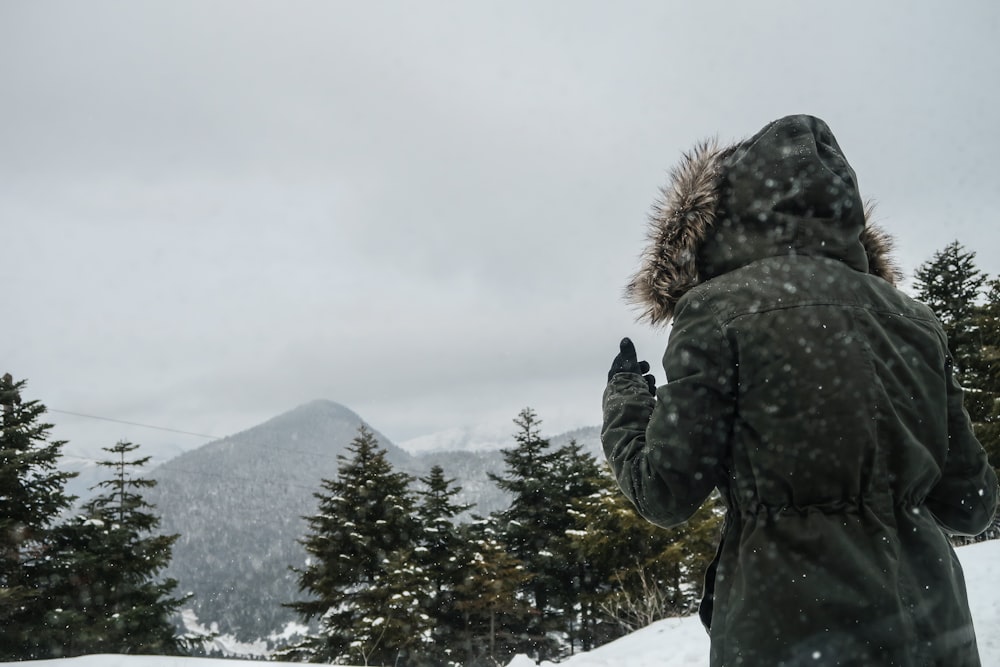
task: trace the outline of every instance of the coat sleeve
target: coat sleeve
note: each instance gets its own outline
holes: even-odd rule
[[[946,531],[953,534],[974,535],[981,533],[989,526],[995,514],[998,500],[998,482],[995,472],[988,462],[986,453],[974,434],[969,416],[963,405],[963,390],[951,372],[949,363],[948,384],[948,425],[949,449],[942,476],[930,493],[926,501],[927,507]]]
[[[617,374],[608,384],[603,397],[602,444],[619,486],[641,515],[651,522],[664,527],[672,527],[689,519],[719,483],[720,469],[725,459],[735,411],[735,360],[709,308],[701,303],[690,301],[680,308],[676,315],[663,362],[668,382],[659,388],[655,400],[642,377],[636,374]]]

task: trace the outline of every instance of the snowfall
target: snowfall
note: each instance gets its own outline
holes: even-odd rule
[[[559,663],[560,667],[607,667],[625,665],[632,667],[708,667],[709,640],[696,616],[664,620],[587,653],[580,653]],[[965,572],[968,590],[982,661],[983,667],[1000,667],[1000,539],[962,547],[957,550]],[[235,667],[248,665],[244,660],[167,657],[153,656],[91,655],[76,658],[14,663],[0,663],[0,667],[34,665],[41,667]],[[534,667],[534,661],[524,656],[517,656],[506,667]],[[545,661],[544,666],[553,665]]]

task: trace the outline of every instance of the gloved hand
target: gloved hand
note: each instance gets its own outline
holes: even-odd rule
[[[632,373],[642,375],[647,384],[649,392],[654,395],[656,390],[655,377],[649,373],[650,367],[649,363],[645,361],[638,361],[636,351],[634,345],[628,337],[622,339],[620,346],[620,353],[615,357],[608,375],[608,381],[610,382],[613,376],[619,373]]]

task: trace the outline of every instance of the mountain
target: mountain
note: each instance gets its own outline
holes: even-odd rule
[[[414,456],[432,456],[447,452],[471,452],[475,453],[494,452],[511,446],[514,427],[509,424],[455,428],[412,439],[399,443],[399,447]],[[555,448],[564,445],[573,439],[584,446],[585,450],[595,455],[601,455],[600,436],[600,427],[594,426],[578,429],[552,437],[550,441]]]
[[[364,421],[344,406],[328,401],[313,401],[248,430],[189,451],[155,468],[148,476],[159,483],[146,496],[162,518],[161,531],[181,536],[174,546],[172,563],[164,575],[178,579],[181,591],[197,593],[190,606],[203,623],[216,622],[221,632],[247,639],[264,636],[296,619],[295,614],[279,605],[298,598],[296,576],[288,567],[304,565],[306,554],[297,541],[307,530],[302,516],[314,513],[321,479],[337,477],[338,460]],[[412,458],[372,428],[394,466],[409,467]]]
[[[513,427],[509,423],[504,425],[495,424],[486,426],[458,427],[422,436],[399,443],[401,448],[413,455],[433,454],[443,452],[472,452],[495,451],[509,446],[511,441],[511,432]]]
[[[551,444],[555,449],[566,445],[571,441],[575,441],[582,446],[584,451],[594,456],[600,461],[604,461],[604,455],[602,446],[600,440],[600,434],[601,428],[598,426],[584,427],[560,434],[549,438]]]
[[[303,567],[307,555],[298,542],[308,530],[303,517],[315,513],[321,480],[338,477],[338,455],[343,454],[363,423],[374,432],[393,467],[420,479],[436,464],[463,489],[455,500],[476,505],[470,512],[484,515],[506,508],[511,499],[489,479],[489,473],[500,473],[505,467],[500,449],[513,446],[513,423],[504,442],[496,431],[488,447],[478,446],[473,438],[464,441],[467,451],[443,451],[434,447],[414,455],[395,445],[350,409],[329,400],[309,402],[260,425],[187,452],[156,467],[146,475],[159,483],[145,495],[160,516],[163,533],[181,535],[174,547],[172,563],[164,574],[179,580],[179,591],[196,593],[189,606],[201,626],[216,624],[219,632],[241,642],[253,642],[280,632],[299,617],[280,605],[301,598],[291,566]],[[598,429],[592,427],[550,438],[556,448],[574,438],[588,449],[599,448]]]

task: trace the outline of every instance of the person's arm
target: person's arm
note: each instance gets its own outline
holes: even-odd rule
[[[735,360],[716,322],[705,304],[692,300],[678,309],[663,362],[668,381],[651,396],[645,379],[637,372],[619,372],[611,377],[604,394],[602,440],[605,453],[623,492],[648,521],[666,527],[674,526],[690,518],[717,485],[719,472],[728,445],[735,409]]]
[[[998,499],[998,484],[995,472],[989,464],[986,453],[974,435],[970,419],[963,403],[963,390],[953,376],[949,359],[948,370],[948,419],[949,449],[942,477],[931,491],[926,501],[927,506],[942,527],[950,534],[977,535],[989,526],[996,512]]]

